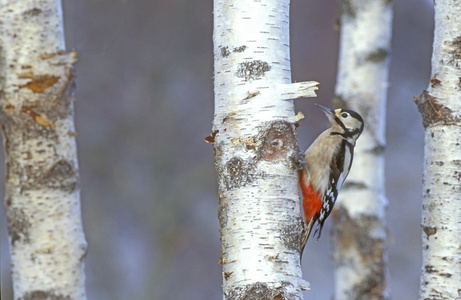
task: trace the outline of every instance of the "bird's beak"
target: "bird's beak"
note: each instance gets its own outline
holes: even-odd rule
[[[315,105],[321,109],[326,115],[330,121],[331,123],[334,119],[335,115],[335,113],[333,109],[330,109],[326,107],[316,103]]]

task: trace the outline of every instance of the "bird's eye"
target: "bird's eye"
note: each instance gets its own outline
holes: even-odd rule
[[[346,118],[350,115],[347,113],[343,113],[340,115],[344,118]]]

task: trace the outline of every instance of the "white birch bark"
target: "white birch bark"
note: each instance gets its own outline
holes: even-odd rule
[[[336,91],[337,96],[335,106],[352,108],[361,114],[365,122],[364,130],[355,148],[354,161],[351,171],[340,193],[333,215],[334,224],[332,234],[333,256],[335,272],[335,299],[388,299],[390,295],[388,287],[388,279],[385,211],[388,204],[385,194],[384,178],[385,112],[386,105],[392,14],[390,1],[372,0],[361,0],[357,1],[341,0],[342,12],[341,16],[340,49]]]
[[[225,299],[302,299],[302,290],[307,288],[307,283],[302,278],[299,255],[301,224],[297,183],[297,171],[300,159],[295,132],[295,123],[302,117],[302,113],[295,116],[293,103],[290,99],[305,96],[315,96],[316,82],[291,83],[291,75],[289,49],[289,0],[248,1],[242,0],[232,1],[214,0],[215,113],[212,134],[206,141],[214,142],[215,164],[218,174],[220,208],[219,212],[222,246],[221,260],[223,271],[223,290]]]
[[[425,148],[423,184],[422,234],[423,254],[423,261],[421,278],[420,299],[461,299],[461,3],[456,0],[435,0],[435,30],[432,59],[432,76],[429,87],[415,101],[422,116],[425,130]]]
[[[65,52],[61,4],[59,0],[36,1],[32,0],[0,0],[0,7],[0,97],[0,121],[2,128],[6,162],[6,190],[4,204],[8,225],[14,294],[15,299],[86,299],[84,285],[83,261],[87,247],[82,227],[80,207],[80,192],[78,184],[78,170],[72,100],[74,85],[73,64],[76,60],[76,52]]]

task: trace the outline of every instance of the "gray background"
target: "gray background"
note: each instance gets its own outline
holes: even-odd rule
[[[79,1],[63,1],[67,46],[80,52],[77,65],[76,120],[82,195],[83,220],[89,247],[86,263],[88,299],[222,299],[221,267],[218,263],[220,248],[217,214],[217,188],[212,146],[202,141],[210,133],[213,111],[212,1],[162,0],[117,1],[109,0],[83,0]],[[386,184],[389,201],[388,218],[390,232],[389,257],[393,299],[417,299],[421,264],[420,219],[423,150],[423,130],[420,117],[412,100],[428,86],[433,29],[432,1],[401,0],[394,3],[395,8],[387,122]],[[291,5],[291,61],[294,81],[316,80],[320,82],[319,98],[296,100],[295,107],[307,115],[298,129],[301,149],[305,149],[328,124],[322,113],[313,106],[314,101],[330,107],[333,95],[338,51],[338,31],[334,28],[338,12],[337,1],[316,0],[312,1],[292,0]],[[313,289],[305,294],[310,299],[330,299],[332,295],[333,276],[328,233],[318,243],[310,242],[303,262],[304,278],[311,282]],[[2,206],[0,210],[2,300],[12,299],[5,217]],[[0,169],[1,182],[4,178],[4,165]],[[4,187],[0,186],[0,197],[4,197]]]

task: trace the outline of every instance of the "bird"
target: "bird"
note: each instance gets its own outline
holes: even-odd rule
[[[303,199],[302,204],[302,209],[304,217],[304,221],[301,236],[300,255],[301,257],[314,225],[316,225],[314,236],[317,235],[317,240],[320,238],[321,232],[325,221],[331,212],[338,196],[339,191],[350,171],[353,160],[354,149],[357,140],[363,131],[364,125],[363,118],[356,112],[352,110],[343,108],[331,109],[321,105],[315,104],[326,114],[332,126],[319,135],[309,148],[305,151],[305,163],[299,171],[299,184]]]

